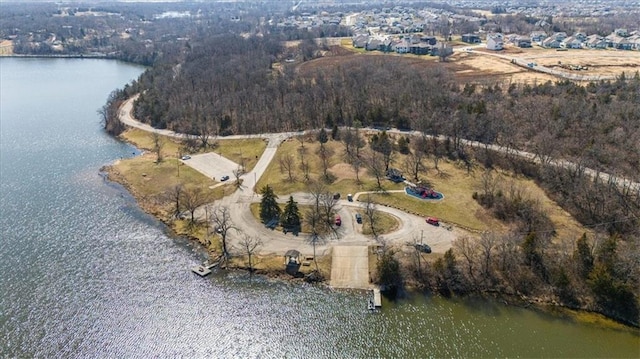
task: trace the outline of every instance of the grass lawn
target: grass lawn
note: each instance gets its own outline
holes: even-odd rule
[[[422,181],[428,181],[435,190],[444,194],[444,200],[437,202],[433,202],[416,198],[403,193],[373,194],[372,198],[377,203],[393,207],[422,216],[435,216],[447,222],[474,230],[481,231],[492,229],[502,230],[505,226],[493,217],[472,198],[473,192],[478,189],[481,174],[475,172],[467,173],[465,169],[460,168],[455,164],[440,160],[439,167],[441,172],[431,169],[421,174]]]
[[[113,170],[116,180],[122,180],[145,209],[150,210],[155,214],[171,203],[165,196],[177,185],[182,184],[186,189],[200,188],[212,201],[223,197],[226,186],[209,189],[215,182],[190,167],[183,164],[174,158],[167,158],[159,164],[155,163],[155,155],[151,154],[119,161],[113,165]],[[180,165],[179,178],[177,173]]]
[[[223,156],[237,163],[244,162],[244,165],[247,171],[251,171],[254,167],[267,146],[266,140],[258,138],[252,139],[218,139],[217,143],[218,145],[214,151],[219,153]]]
[[[276,155],[257,184],[257,188],[261,188],[268,184],[273,188],[275,193],[281,196],[296,192],[308,192],[308,185],[304,181],[304,174],[300,168],[301,158],[301,146],[299,141],[295,139],[289,139],[281,144]],[[377,185],[374,177],[367,175],[366,169],[360,168],[360,183],[357,183],[355,173],[351,166],[345,163],[344,145],[337,141],[329,141],[324,145],[333,153],[329,159],[329,172],[335,177],[335,181],[325,186],[328,191],[340,193],[344,196],[349,193],[375,190]],[[304,143],[304,158],[308,163],[310,168],[309,173],[312,180],[320,181],[323,173],[322,163],[317,153],[320,147],[318,141]],[[289,178],[287,171],[281,168],[279,159],[290,156],[295,160],[292,172],[292,179]],[[381,181],[384,188],[388,190],[404,188],[402,184],[396,184],[385,179]]]
[[[197,153],[215,152],[237,163],[244,161],[245,167],[247,171],[251,171],[264,151],[267,144],[265,140],[257,138],[253,139],[222,139],[216,139],[216,147],[211,149],[201,150]],[[132,128],[122,133],[120,137],[141,149],[148,151],[152,151],[154,146],[152,134],[143,130]],[[170,137],[160,136],[162,143],[162,153],[164,158],[177,158],[179,154],[182,154],[182,146],[179,140]]]
[[[376,231],[378,235],[380,235],[392,232],[398,229],[400,225],[400,222],[398,218],[394,216],[384,212],[376,211]],[[362,224],[357,224],[362,227],[362,234],[367,235],[372,235],[372,233],[369,218],[363,215],[362,218]]]

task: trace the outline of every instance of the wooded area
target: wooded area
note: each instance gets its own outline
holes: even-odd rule
[[[419,262],[409,273],[381,277],[401,281],[409,276],[426,287],[445,294],[492,293],[539,298],[567,306],[599,311],[618,320],[638,325],[640,194],[636,188],[592,178],[585,173],[586,167],[637,180],[640,166],[640,74],[623,75],[616,80],[581,85],[567,81],[549,82],[533,86],[513,83],[507,87],[459,82],[446,66],[433,62],[416,62],[403,57],[346,55],[339,49],[326,47],[306,39],[296,48],[285,48],[278,38],[226,34],[191,40],[179,56],[159,62],[128,88],[112,96],[115,100],[140,92],[134,115],[158,128],[167,128],[199,137],[330,128],[332,137],[340,136],[351,155],[347,161],[357,168],[366,163],[380,163],[381,174],[388,154],[399,150],[416,160],[406,166],[420,172],[421,159],[432,158],[436,169],[439,159],[458,161],[470,170],[476,166],[488,169],[501,168],[534,179],[549,195],[580,222],[597,233],[595,238],[576,238],[573,246],[566,238],[556,241],[554,226],[534,202],[515,191],[488,185],[475,198],[498,218],[514,224],[509,233],[486,233],[478,241],[462,237],[445,256],[431,264]],[[432,135],[445,136],[441,139],[400,137],[391,141],[384,132],[372,137],[369,144],[378,160],[361,158],[357,153],[364,144],[356,132],[363,127],[413,129]],[[517,149],[534,153],[539,164],[514,154]],[[391,251],[382,266],[399,271]],[[572,160],[574,167],[559,167],[552,163],[559,159]],[[321,129],[316,138],[322,144],[329,133]],[[475,140],[487,146],[470,147],[464,140]],[[489,149],[491,143],[505,147],[504,153]],[[284,173],[291,164],[283,157],[280,164]],[[338,126],[349,126],[340,132]]]

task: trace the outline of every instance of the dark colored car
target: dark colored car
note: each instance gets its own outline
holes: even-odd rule
[[[357,223],[361,224],[362,222],[362,216],[358,213],[357,212],[355,216]]]
[[[225,181],[229,180],[229,176],[227,175],[221,177],[221,181]]]

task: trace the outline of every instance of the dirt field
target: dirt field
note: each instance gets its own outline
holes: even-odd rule
[[[0,56],[4,56],[13,54],[13,45],[12,41],[8,40],[4,40],[0,41]]]
[[[529,49],[523,49],[512,47],[508,47],[499,53],[505,55],[510,55],[533,62],[543,66],[576,74],[608,77],[617,76],[624,72],[629,76],[640,70],[640,52],[636,51],[609,50],[594,50],[580,49],[561,51],[536,47]],[[495,57],[463,52],[457,52],[450,59],[450,66],[458,67],[453,69],[454,73],[462,79],[479,81],[485,78],[494,80],[501,79],[506,81],[528,83],[532,84],[544,82],[548,80],[557,81],[557,77],[550,75],[528,70],[522,67],[511,64],[508,60]],[[579,65],[588,68],[580,71],[564,69],[559,65]],[[490,50],[477,49],[478,52],[490,52]]]

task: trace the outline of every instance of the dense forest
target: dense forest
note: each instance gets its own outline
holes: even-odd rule
[[[269,36],[244,38],[232,35],[220,35],[199,41],[191,41],[185,49],[183,60],[156,66],[145,73],[137,85],[144,91],[136,104],[136,116],[156,127],[197,134],[202,131],[222,135],[296,130],[351,125],[357,120],[364,126],[383,126],[420,130],[430,134],[449,136],[455,141],[462,138],[534,152],[543,162],[560,157],[579,162],[591,168],[637,179],[640,166],[640,75],[636,72],[611,81],[578,85],[568,81],[549,82],[535,86],[512,84],[505,88],[495,85],[461,84],[438,63],[418,62],[398,57],[358,56],[327,57],[305,62],[323,51],[311,41],[302,41],[297,57]],[[285,58],[297,59],[295,63],[286,63]]]

